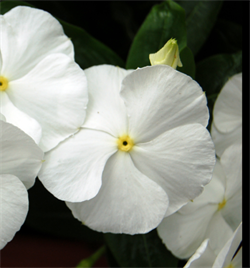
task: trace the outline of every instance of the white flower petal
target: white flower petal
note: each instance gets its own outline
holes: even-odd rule
[[[74,216],[88,226],[96,231],[118,233],[136,234],[137,233],[145,233],[156,227],[161,221],[168,206],[168,199],[166,194],[162,188],[154,182],[149,179],[139,171],[135,167],[130,157],[129,153],[119,151],[109,159],[105,167],[103,175],[103,184],[97,196],[88,201],[80,203],[67,203],[68,207],[72,210]]]
[[[230,132],[235,129],[240,127],[242,124],[242,72],[230,78],[224,86],[221,91],[215,103],[213,113],[214,123],[216,127],[220,132],[225,133]]]
[[[232,145],[226,149],[221,157],[221,164],[225,173],[227,178],[226,185],[226,196],[229,200],[237,191],[242,190],[242,144],[235,144],[233,145]]]
[[[237,253],[236,255],[231,262],[233,266],[233,267],[238,268],[242,268],[242,246]]]
[[[3,174],[12,174],[18,177],[23,183],[27,189],[31,187],[34,183],[37,175],[42,165],[43,153],[39,147],[35,143],[31,138],[18,128],[10,124],[0,120],[0,163],[1,168],[0,173]]]
[[[226,201],[227,201],[225,205],[221,211],[223,217],[228,224],[234,231],[242,220],[242,190],[241,188],[238,192],[234,193],[234,195],[229,199],[228,200],[226,196]]]
[[[168,130],[183,125],[195,123],[199,123],[206,127],[208,120],[208,111],[206,98],[199,84],[190,77],[173,69],[172,67],[164,65],[157,65],[141,68],[136,70],[124,78],[122,86],[121,95],[124,99],[129,116],[129,132],[134,138],[136,142],[147,142]]]
[[[116,152],[117,148],[116,141],[113,137],[106,133],[87,129],[81,129],[80,131],[60,144],[45,155],[45,161],[39,174],[39,178],[48,191],[49,191],[59,199],[74,202],[81,202],[93,198],[98,192],[102,183],[102,174],[105,165],[110,156]]]
[[[212,268],[220,268],[225,267],[229,264],[230,264],[232,258],[239,245],[242,240],[242,224],[239,225],[239,226],[225,244],[221,251],[219,253],[215,260],[214,264],[213,264]]]
[[[136,167],[145,175],[159,184],[166,192],[169,198],[169,207],[166,216],[172,214],[185,204],[199,195],[203,190],[203,186],[207,184],[212,178],[212,173],[215,163],[214,147],[208,132],[201,124],[191,124],[178,127],[170,130],[164,133],[155,139],[147,143],[136,144],[131,152],[130,152]]]
[[[10,82],[9,87],[6,92],[14,105],[18,108],[38,121],[42,127],[42,138],[39,145],[45,152],[55,147],[60,142],[68,137],[72,134],[78,131],[78,129],[82,124],[85,118],[86,110],[86,106],[88,101],[87,90],[87,81],[83,70],[67,56],[63,54],[54,54],[48,56],[43,60],[29,73],[20,79]]]
[[[2,74],[12,80],[20,78],[31,70],[44,58],[49,54],[58,53],[62,53],[68,55],[73,60],[74,56],[73,45],[69,38],[64,34],[63,29],[59,22],[47,12],[37,9],[23,6],[19,6],[12,9],[4,15],[0,15],[0,33],[1,39],[5,41],[0,43],[0,48],[2,55]]]
[[[208,226],[207,232],[206,233],[206,237],[210,239],[209,242],[211,247],[215,253],[217,255],[224,245],[230,238],[233,233],[233,231],[229,225],[226,222],[222,216],[221,212],[217,211],[214,215]]]
[[[1,113],[0,114],[0,120],[4,121],[5,123],[6,121],[6,120],[5,116]],[[0,100],[0,102],[1,102],[1,101]]]
[[[8,96],[5,92],[0,92],[0,110],[3,115],[4,115],[8,122],[14,125],[22,130],[28,135],[29,135],[38,145],[40,141],[42,136],[42,131],[41,127],[37,121],[33,118],[21,111],[13,105]]]
[[[121,86],[122,81],[125,76],[132,72],[131,70],[126,70],[119,67],[108,65],[102,65],[98,66],[91,67],[85,70],[86,78],[87,76],[89,95],[89,100],[87,113],[86,120],[83,127],[100,130],[107,132],[116,137],[121,136],[127,133],[127,112],[124,103],[120,96],[120,92]]]
[[[213,141],[215,145],[216,153],[219,157],[221,157],[226,148],[227,148],[233,144],[235,143],[238,144],[242,144],[242,127],[239,127],[235,129],[231,132],[227,133],[223,133],[219,131],[218,130],[214,124],[213,122],[212,124],[211,133]]]
[[[170,216],[165,218],[158,227],[157,230],[159,235],[168,249],[176,256],[181,259],[186,258],[192,255],[199,246],[204,239],[207,238],[206,234],[208,226],[216,210],[217,206],[215,205],[208,205],[199,209],[192,213],[183,215],[178,212]]]
[[[186,205],[183,206],[178,212],[182,214],[188,214],[192,213],[196,210],[208,204],[214,204],[218,205],[223,199],[225,194],[225,175],[222,168],[219,160],[217,160],[213,173],[213,176],[211,181],[206,185],[205,186],[203,192],[191,202],[190,202]]]
[[[14,175],[6,174],[0,174],[0,250],[10,241],[12,240],[15,234],[20,228],[24,222],[28,211],[28,194],[26,189],[22,182]]]
[[[209,239],[205,239],[200,246],[193,255],[188,261],[184,267],[185,268],[207,268],[211,268],[216,257],[216,256],[213,251],[209,245]]]

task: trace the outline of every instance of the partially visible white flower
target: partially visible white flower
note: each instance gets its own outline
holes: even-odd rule
[[[204,240],[200,246],[196,251],[193,256],[189,259],[184,268],[202,268],[200,267],[209,268],[242,268],[242,246],[240,246],[242,239],[242,222],[240,224],[231,237],[225,244],[217,256],[213,251],[210,246],[209,239]]]
[[[18,128],[10,124],[0,120],[0,250],[14,237],[15,233],[19,230],[25,219],[28,211],[28,195],[27,191],[34,183],[37,175],[41,167],[43,158],[43,152],[30,137]]]
[[[219,94],[214,106],[213,115],[213,120],[211,133],[215,146],[216,154],[220,157],[226,148],[235,143],[240,144],[242,143],[242,73],[239,73],[230,78],[224,86]]]
[[[212,180],[205,188],[202,194],[191,202],[184,206],[174,214],[164,219],[157,229],[159,235],[168,249],[176,256],[183,259],[191,256],[205,238],[209,238],[211,247],[217,255],[218,253],[242,220],[242,149],[241,145],[235,144],[225,150],[220,161],[217,158]]]
[[[148,232],[157,226],[165,216],[173,213],[189,201],[201,193],[204,185],[210,181],[215,162],[215,154],[213,144],[206,128],[208,120],[208,110],[204,93],[198,84],[188,76],[181,73],[168,66],[162,65],[150,66],[131,71],[108,65],[101,65],[85,69],[89,87],[89,101],[86,120],[80,131],[46,154],[46,160],[39,174],[39,178],[47,189],[59,199],[66,200],[75,217],[96,231],[133,234]]]
[[[77,131],[84,121],[86,111],[84,108],[87,104],[88,99],[87,94],[87,82],[84,72],[74,61],[74,53],[72,43],[68,37],[64,34],[63,29],[59,22],[48,13],[38,9],[23,6],[19,6],[0,16],[0,111],[6,118],[7,122],[11,123],[21,129],[34,139],[37,144],[46,152],[56,146],[57,144]]]

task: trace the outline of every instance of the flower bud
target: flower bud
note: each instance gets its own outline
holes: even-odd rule
[[[171,38],[158,52],[149,55],[149,58],[151,65],[160,65],[158,64],[168,65],[175,69],[177,68],[177,64],[180,67],[182,67],[182,65],[179,54],[179,50],[177,42],[177,40]]]

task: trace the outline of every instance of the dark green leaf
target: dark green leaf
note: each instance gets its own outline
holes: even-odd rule
[[[217,49],[222,52],[225,53],[234,53],[240,50],[242,50],[242,26],[236,23],[221,19],[219,20],[218,20],[215,26],[215,37],[214,37],[217,43]]]
[[[213,106],[218,94],[228,79],[235,74],[242,72],[242,52],[240,51],[234,54],[221,54],[210,57],[197,64],[196,73],[196,80],[201,86],[206,93],[208,101],[208,105],[210,113],[210,125],[212,120],[212,116]]]
[[[84,30],[80,28],[67,23],[58,19],[61,24],[62,24],[65,34],[70,38],[73,43],[75,52],[75,60],[80,66],[83,69],[90,67],[94,65],[105,64],[110,64],[119,66],[124,68],[124,63],[120,57],[110,49],[106,46],[91,36]],[[30,5],[26,3],[18,1],[6,1],[1,3],[1,10],[2,14],[8,11],[12,8],[19,5]]]
[[[87,33],[87,32],[80,28],[69,24],[60,20],[59,20],[63,27],[66,35],[71,38],[74,45],[75,55],[75,60],[81,67],[83,69],[90,67],[94,65],[105,64],[110,64],[122,67],[124,67],[124,63],[120,57],[105,45],[98,41]]]
[[[195,79],[195,62],[193,54],[191,50],[187,47],[186,47],[180,52],[180,56],[183,66],[181,67],[177,67],[177,70],[190,76],[194,79]]]
[[[126,69],[135,69],[138,67],[142,67],[150,65],[149,58],[149,53],[154,53],[164,46],[167,41],[171,38],[175,38],[178,42],[180,52],[186,45],[186,35],[185,16],[185,12],[179,5],[171,1],[167,1],[153,7],[143,23],[135,37],[129,52],[126,65]]]
[[[2,1],[4,2],[0,2],[0,14],[5,14],[7,12],[11,9],[17,6],[28,6],[33,7],[33,6],[25,2],[19,1]]]
[[[205,42],[209,35],[209,34],[213,27],[215,23],[223,2],[221,1],[175,1],[183,7],[186,13],[187,35],[187,44],[192,51],[195,56]]]
[[[161,240],[158,236],[156,229],[146,234],[140,235],[111,234],[109,233],[104,235],[107,244],[114,256],[116,260],[121,267],[177,267],[178,260],[169,252],[163,244]]]
[[[103,237],[101,233],[96,232],[83,225],[81,222],[74,218],[71,212],[68,208],[64,202],[57,199],[45,189],[38,179],[35,184],[29,191],[29,208],[28,215],[25,222],[25,226],[31,227],[35,230],[45,233],[54,235],[56,236],[87,241],[102,241]]]

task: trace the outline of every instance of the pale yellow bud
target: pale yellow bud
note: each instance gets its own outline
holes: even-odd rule
[[[168,65],[175,69],[178,67],[176,66],[182,67],[182,63],[180,59],[179,52],[178,43],[177,45],[177,40],[171,38],[158,52],[149,55],[149,58],[151,65],[160,65],[158,64]]]

